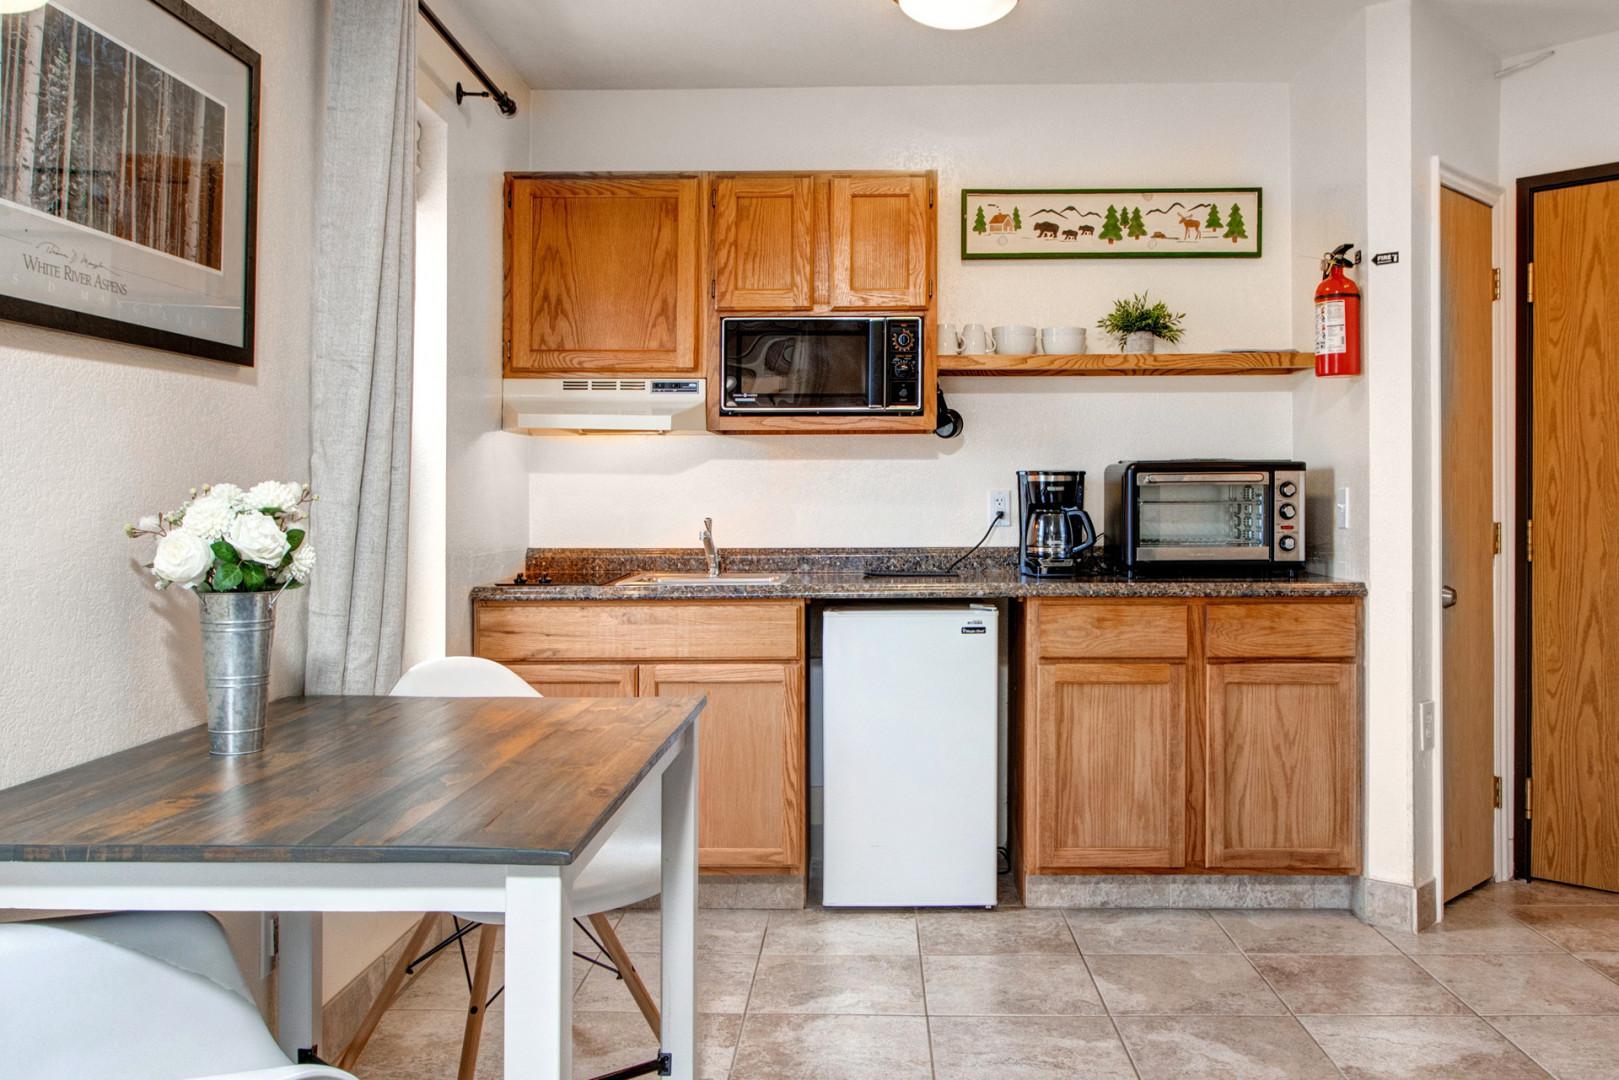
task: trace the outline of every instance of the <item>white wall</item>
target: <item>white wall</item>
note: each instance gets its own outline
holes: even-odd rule
[[[119,530],[142,513],[178,506],[190,487],[211,481],[308,478],[308,370],[317,104],[321,76],[312,3],[266,5],[249,0],[198,0],[198,8],[262,54],[265,105],[261,108],[256,367],[252,369],[0,322],[0,497],[28,555],[0,560],[0,747],[0,786],[7,786],[200,723],[204,715],[196,600],[182,589],[157,594],[136,562],[150,559],[150,543],[127,540]],[[303,683],[304,605],[302,595],[289,593],[279,610],[271,696],[298,693]]]
[[[533,167],[560,170],[938,168],[940,321],[1093,325],[1114,298],[1146,288],[1188,315],[1185,348],[1284,347],[1292,342],[1286,87],[1236,84],[859,88],[630,92],[536,92],[533,98]],[[984,529],[986,490],[1013,488],[1017,468],[1083,467],[1090,472],[1091,508],[1098,509],[1101,467],[1124,456],[1290,453],[1291,403],[1286,383],[1197,384],[1180,381],[955,379],[944,382],[952,405],[966,415],[966,435],[953,443],[926,437],[565,437],[534,440],[530,453],[530,540],[535,544],[692,545],[701,516],[712,515],[721,544],[967,544]],[[1265,257],[1259,260],[1144,260],[965,264],[958,256],[962,186],[1094,187],[1183,184],[1263,186]]]
[[[1527,176],[1619,161],[1619,33],[1610,33],[1557,46],[1553,57],[1532,68],[1506,77],[1500,83],[1499,175],[1505,185]],[[1509,57],[1504,61],[1507,65],[1521,58]]]

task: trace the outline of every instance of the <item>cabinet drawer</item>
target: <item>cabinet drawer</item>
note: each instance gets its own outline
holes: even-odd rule
[[[476,654],[501,661],[669,659],[796,660],[802,651],[802,605],[797,602],[698,601],[638,602],[499,602],[480,604],[476,610]]]
[[[1121,602],[1041,602],[1038,606],[1038,645],[1041,658],[1185,658],[1188,654],[1188,618],[1185,604],[1133,600]]]
[[[1355,658],[1358,644],[1358,610],[1354,602],[1296,602],[1292,603],[1214,604],[1207,606],[1206,640],[1207,654],[1211,659],[1332,658]]]

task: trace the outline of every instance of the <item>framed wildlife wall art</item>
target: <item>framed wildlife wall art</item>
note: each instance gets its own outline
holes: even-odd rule
[[[253,325],[257,133],[261,59],[256,52],[180,0],[9,0],[0,19],[0,318],[251,366],[254,362]]]
[[[1144,189],[967,189],[962,192],[962,259],[1167,258],[1259,258],[1262,252],[1262,190],[1258,188]]]

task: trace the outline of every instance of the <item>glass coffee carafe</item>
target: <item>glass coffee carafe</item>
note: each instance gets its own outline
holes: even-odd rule
[[[1020,571],[1028,575],[1046,577],[1074,576],[1077,572],[1077,557],[1094,546],[1097,538],[1093,523],[1083,507],[1084,471],[1019,471],[1020,519]]]

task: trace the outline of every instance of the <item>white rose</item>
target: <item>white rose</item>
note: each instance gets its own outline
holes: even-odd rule
[[[273,518],[253,510],[235,516],[224,537],[236,550],[242,559],[262,564],[268,567],[275,567],[287,553],[289,546],[287,538]]]
[[[183,530],[176,530],[163,537],[157,545],[152,570],[158,577],[167,581],[187,586],[194,585],[202,579],[212,564],[213,555],[207,542],[194,534]]]
[[[257,507],[247,502],[243,491],[239,486],[229,483],[221,483],[208,486],[205,494],[225,500],[228,504],[237,509],[256,509]]]
[[[295,581],[301,584],[308,582],[316,560],[315,552],[312,546],[306,541],[294,552],[286,573]]]
[[[226,493],[222,496],[216,489],[195,499],[184,509],[181,528],[210,544],[223,537],[239,512]]]
[[[248,491],[245,497],[247,507],[251,509],[276,511],[285,513],[295,511],[302,499],[303,488],[301,483],[289,482],[265,481],[256,485]]]

